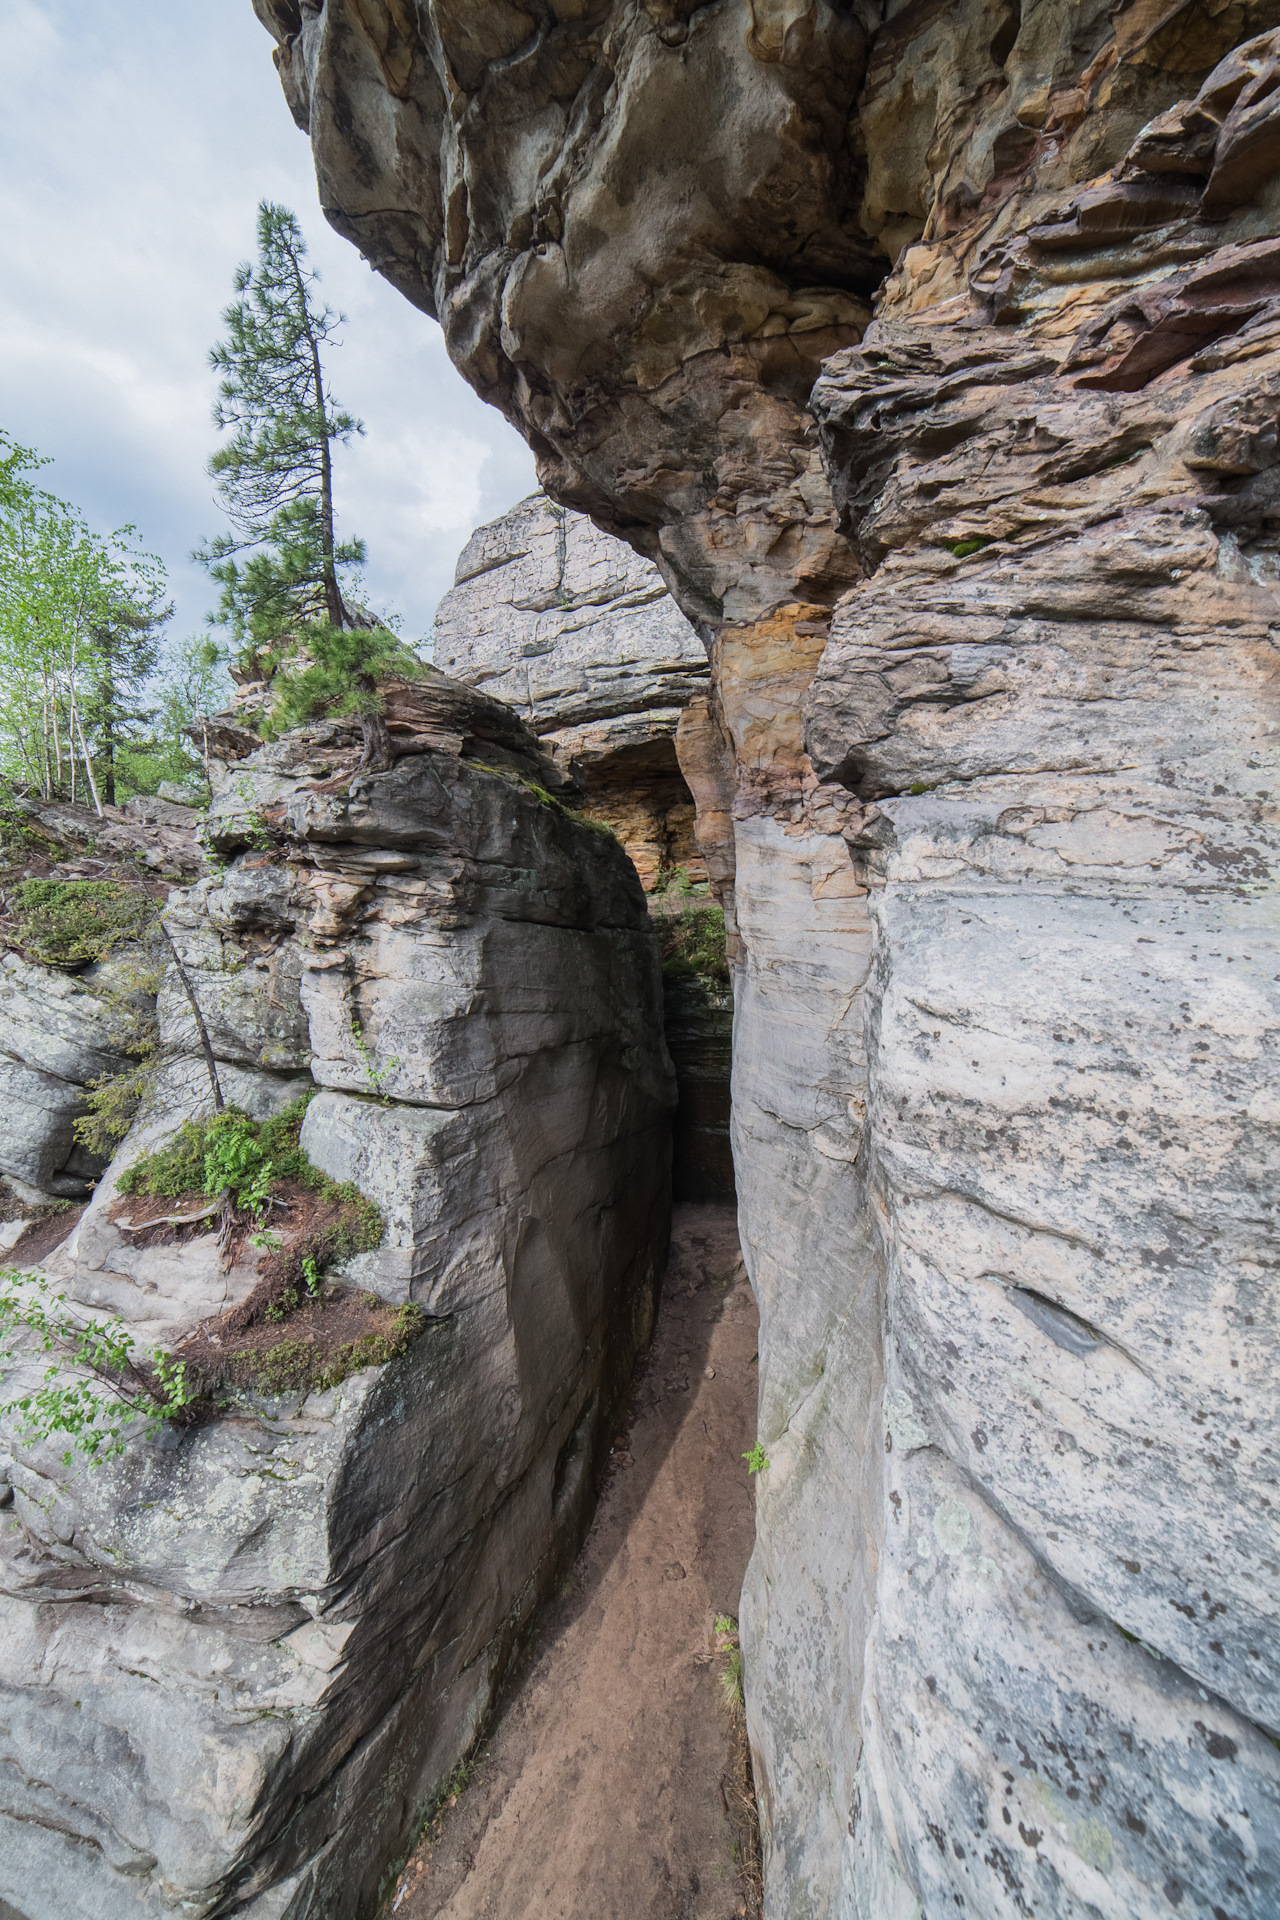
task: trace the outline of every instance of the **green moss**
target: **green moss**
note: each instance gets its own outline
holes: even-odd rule
[[[421,1308],[411,1302],[398,1308],[390,1332],[383,1334],[368,1333],[319,1357],[313,1343],[286,1337],[268,1349],[235,1355],[232,1365],[235,1383],[265,1392],[284,1392],[297,1390],[324,1391],[366,1367],[387,1365],[404,1353],[428,1324]]]
[[[54,967],[73,967],[99,960],[122,942],[143,937],[155,915],[154,903],[141,892],[110,881],[59,881],[28,879],[15,890],[16,942],[39,961]]]
[[[963,558],[995,543],[995,536],[974,535],[953,543],[946,543],[954,557]]]

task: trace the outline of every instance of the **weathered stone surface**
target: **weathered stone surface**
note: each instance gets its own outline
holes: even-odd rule
[[[709,673],[705,647],[670,598],[656,568],[624,542],[600,531],[585,515],[569,512],[538,493],[474,533],[458,560],[453,588],[442,598],[434,621],[433,658],[440,669],[507,702],[539,735],[657,708],[678,709],[699,689]]]
[[[80,1196],[95,1169],[74,1141],[74,1123],[86,1110],[87,1088],[95,1079],[122,1071],[129,1063],[121,1044],[121,1018],[103,990],[103,984],[67,976],[7,952],[0,955],[0,1095],[5,1120],[0,1128],[0,1172],[46,1194]]]
[[[637,877],[614,842],[519,781],[460,757],[464,739],[494,718],[483,698],[454,688],[447,699],[472,720],[449,749],[401,754],[390,772],[322,784],[311,738],[247,755],[227,777],[247,790],[219,811],[224,842],[256,835],[257,798],[272,788],[271,852],[248,844],[222,875],[172,897],[166,918],[212,1038],[226,1100],[265,1115],[320,1082],[303,1141],[315,1164],[371,1194],[388,1223],[383,1247],[352,1262],[348,1278],[394,1301],[419,1301],[430,1323],[405,1356],[322,1393],[234,1398],[225,1412],[91,1471],[6,1433],[0,1571],[7,1631],[0,1638],[0,1904],[33,1920],[233,1911],[254,1920],[373,1916],[387,1872],[476,1730],[530,1617],[582,1535],[617,1401],[649,1326],[668,1225],[671,1068],[662,1044],[658,960]],[[111,1214],[120,1171],[212,1101],[186,997],[170,978],[159,1001],[168,1077],[47,1272],[74,1301],[122,1313],[141,1342],[167,1346],[254,1284],[254,1255],[222,1272],[213,1234],[180,1247],[139,1249]],[[10,1368],[6,1400],[45,1362]]]
[[[680,867],[701,883],[707,875],[693,831],[694,807],[676,755],[675,737],[682,710],[705,687],[710,666],[701,640],[670,599],[657,568],[626,544],[539,493],[473,534],[458,561],[456,584],[440,603],[434,631],[434,659],[441,669],[506,701],[519,712],[581,793],[584,814],[612,828],[650,892],[664,874]]]
[[[686,710],[678,733],[708,868],[738,920],[734,1122],[746,1255],[762,1309],[760,1536],[742,1614],[771,1920],[914,1920],[920,1914],[1269,1915],[1278,1904],[1273,1720],[1275,1498],[1266,1275],[1274,1263],[1274,877],[1278,208],[1272,4],[888,7],[615,5],[391,11],[261,1],[294,115],[309,128],[329,216],[440,325],[460,370],[526,431],[549,490],[647,552],[712,642],[712,690]]]
[[[191,877],[203,865],[191,811],[139,799],[101,813],[68,802],[21,798],[11,808],[22,828],[0,850],[3,884],[0,905],[0,1172],[27,1191],[28,1197],[84,1198],[106,1163],[75,1140],[74,1124],[87,1113],[92,1085],[127,1068],[154,1007],[155,964],[143,944],[131,940],[96,964],[65,970],[45,965],[22,949],[22,883],[28,879],[117,884],[136,892],[141,882],[160,897],[156,876]]]

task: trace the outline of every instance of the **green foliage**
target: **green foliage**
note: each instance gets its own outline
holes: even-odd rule
[[[353,715],[361,717],[380,714],[384,706],[377,682],[391,675],[412,679],[425,672],[416,655],[385,626],[339,628],[321,620],[305,629],[305,656],[283,667],[273,681],[271,715],[265,730],[272,737],[322,715]]]
[[[299,1145],[302,1120],[314,1094],[307,1094],[277,1115],[259,1122],[233,1106],[202,1120],[184,1122],[170,1143],[133,1163],[121,1176],[117,1188],[122,1192],[174,1199],[196,1194],[213,1197],[229,1189],[238,1205],[240,1192],[252,1192],[266,1166],[273,1181],[296,1179],[318,1191],[329,1183],[309,1161]]]
[[[964,558],[994,543],[995,537],[978,535],[952,543],[947,543],[952,554],[957,558]]]
[[[390,1097],[385,1091],[386,1083],[395,1073],[401,1065],[400,1057],[393,1057],[384,1067],[378,1067],[373,1053],[366,1042],[361,1026],[353,1019],[352,1024],[353,1040],[374,1095],[387,1105],[391,1104]]]
[[[34,485],[34,475],[47,462],[0,431],[0,764],[0,774],[47,797],[68,797],[86,804],[118,802],[134,792],[154,792],[162,779],[187,779],[198,766],[182,744],[181,727],[219,702],[225,682],[219,665],[200,657],[205,641],[165,642],[164,630],[172,610],[165,600],[165,571],[159,560],[141,549],[134,529],[126,526],[104,537],[91,530],[75,506]]]
[[[300,1145],[300,1127],[313,1094],[306,1095],[276,1116],[257,1122],[238,1109],[228,1108],[206,1119],[186,1122],[167,1145],[133,1163],[119,1178],[118,1191],[175,1200],[196,1196],[214,1198],[227,1191],[236,1207],[263,1218],[272,1189],[289,1180],[296,1181],[313,1191],[327,1207],[314,1231],[282,1254],[274,1236],[262,1234],[254,1237],[278,1255],[276,1300],[267,1317],[281,1322],[289,1317],[306,1296],[315,1297],[323,1271],[380,1244],[384,1224],[378,1208],[350,1184],[332,1182],[311,1163]]]
[[[284,1392],[305,1387],[310,1391],[325,1391],[365,1367],[386,1365],[402,1355],[425,1328],[426,1316],[419,1307],[409,1302],[397,1310],[390,1332],[383,1334],[367,1333],[330,1351],[318,1366],[315,1345],[307,1340],[284,1338],[269,1348],[237,1354],[231,1364],[237,1382],[265,1392]]]
[[[33,879],[21,882],[14,895],[17,943],[46,965],[67,968],[102,959],[121,943],[142,938],[155,918],[155,904],[139,890],[108,881],[58,881]]]
[[[119,1074],[105,1076],[91,1083],[87,1112],[76,1119],[73,1129],[76,1140],[93,1154],[109,1160],[117,1146],[149,1104],[154,1091],[160,1063],[157,1051],[153,1048],[132,1067]]]
[[[205,781],[204,761],[189,745],[188,727],[198,731],[200,722],[225,703],[231,686],[219,648],[208,637],[188,637],[171,641],[164,650],[152,690],[157,702],[148,731],[120,741],[115,752],[115,796],[118,803],[133,794],[154,795],[162,782],[202,786]]]
[[[108,1160],[135,1120],[150,1106],[161,1066],[155,999],[164,973],[149,943],[146,950],[114,958],[106,976],[95,985],[112,1017],[112,1041],[119,1050],[133,1057],[133,1065],[119,1073],[105,1075],[91,1083],[86,1112],[74,1121],[74,1137],[91,1152]]]
[[[694,976],[724,982],[729,980],[724,914],[718,907],[707,904],[683,907],[678,913],[654,916],[664,978]]]
[[[737,1622],[732,1616],[717,1614],[714,1623],[714,1646],[722,1661],[719,1677],[721,1696],[732,1717],[736,1720],[743,1710],[744,1700],[743,1679],[744,1669]]]
[[[336,402],[325,380],[321,353],[344,319],[313,297],[318,275],[307,264],[307,247],[296,218],[287,208],[264,201],[257,210],[258,259],[237,268],[234,284],[238,297],[221,316],[228,334],[210,353],[211,365],[222,375],[213,421],[232,435],[214,454],[209,467],[233,530],[206,543],[197,555],[222,588],[218,617],[238,644],[260,651],[324,618],[340,628],[348,623],[338,575],[365,557],[361,541],[335,541],[330,450],[363,430],[363,425]]]
[[[37,1386],[0,1406],[0,1416],[17,1416],[20,1436],[27,1441],[42,1441],[57,1435],[68,1440],[62,1459],[68,1465],[77,1450],[96,1465],[124,1451],[127,1430],[142,1419],[148,1439],[168,1421],[181,1417],[193,1398],[184,1364],[157,1350],[140,1360],[128,1325],[115,1314],[80,1320],[67,1307],[64,1293],[48,1298],[39,1277],[8,1267],[0,1270],[0,1365],[11,1365],[27,1350],[53,1355]]]
[[[769,1468],[770,1463],[761,1442],[757,1441],[749,1452],[743,1453],[742,1457],[746,1461],[749,1474],[754,1475]]]
[[[266,1317],[279,1323],[289,1318],[308,1297],[316,1298],[322,1273],[359,1253],[374,1250],[382,1238],[383,1220],[377,1208],[350,1183],[337,1185],[316,1174],[322,1199],[330,1200],[333,1210],[306,1238],[284,1253],[276,1272],[281,1287]]]
[[[212,1196],[228,1193],[236,1205],[260,1217],[266,1205],[273,1168],[258,1139],[253,1123],[240,1115],[229,1115],[224,1111],[206,1128],[202,1180],[204,1194]]]

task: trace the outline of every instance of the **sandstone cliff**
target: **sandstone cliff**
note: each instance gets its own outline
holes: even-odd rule
[[[501,699],[521,715],[560,767],[581,786],[585,814],[609,824],[621,839],[648,892],[677,865],[699,880],[707,878],[694,836],[694,805],[677,760],[675,737],[682,712],[705,689],[709,670],[704,644],[671,601],[655,567],[586,519],[535,495],[472,535],[458,561],[455,585],[442,599],[435,620],[434,660],[442,670]]]
[[[225,862],[170,898],[165,922],[200,1010],[226,1102],[261,1123],[307,1098],[299,1145],[312,1167],[376,1206],[382,1241],[291,1296],[272,1289],[270,1261],[290,1257],[290,1208],[310,1205],[302,1191],[281,1200],[283,1255],[242,1231],[224,1243],[203,1215],[175,1227],[172,1202],[131,1194],[126,1174],[211,1110],[212,1090],[190,1001],[173,966],[158,993],[164,1079],[44,1277],[82,1320],[112,1310],[142,1347],[156,1344],[216,1381],[191,1420],[149,1440],[136,1422],[122,1454],[96,1467],[8,1415],[0,1449],[0,1911],[34,1920],[183,1913],[320,1920],[377,1913],[381,1889],[479,1725],[536,1607],[578,1545],[634,1354],[647,1337],[668,1226],[671,1069],[662,1041],[659,962],[638,879],[616,842],[545,796],[553,770],[513,713],[437,676],[392,696],[392,770],[358,776],[359,724],[326,722],[262,747],[231,718],[208,730],[215,790],[206,837]],[[391,1346],[350,1346],[319,1379],[307,1347],[352,1317],[409,1331]],[[38,1389],[49,1355],[36,1343],[5,1366],[5,1401]],[[239,1337],[256,1326],[257,1348],[218,1373]]]
[[[709,667],[703,643],[672,602],[654,565],[583,516],[535,495],[474,533],[458,559],[455,584],[439,603],[434,630],[434,662],[445,671],[500,698],[522,715],[571,787],[580,815],[608,826],[621,841],[649,896],[664,958],[664,1028],[679,1088],[673,1132],[673,1194],[676,1199],[731,1200],[735,1191],[729,1135],[732,1005],[718,917],[706,899],[708,873],[694,834],[695,803],[675,750],[678,726],[705,711]]]
[[[1121,0],[1115,5],[766,0],[494,0],[488,4],[257,0],[332,223],[441,327],[455,364],[527,434],[548,491],[650,556],[712,647],[712,690],[678,731],[707,867],[736,919],[735,1128],[745,1250],[762,1311],[759,1533],[743,1618],[771,1916],[1270,1915],[1280,1901],[1274,1398],[1275,711],[1280,53],[1266,0]]]

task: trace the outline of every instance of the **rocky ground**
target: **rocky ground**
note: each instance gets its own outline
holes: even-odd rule
[[[689,1204],[676,1210],[671,1260],[652,1347],[641,1369],[591,1532],[490,1737],[481,1741],[475,1771],[441,1809],[388,1905],[400,1920],[581,1920],[727,1920],[757,1912],[752,1825],[740,1726],[728,1709],[720,1682],[725,1660],[711,1650],[716,1615],[735,1615],[754,1530],[754,1501],[741,1455],[755,1440],[757,1316],[739,1256],[733,1209]]]

